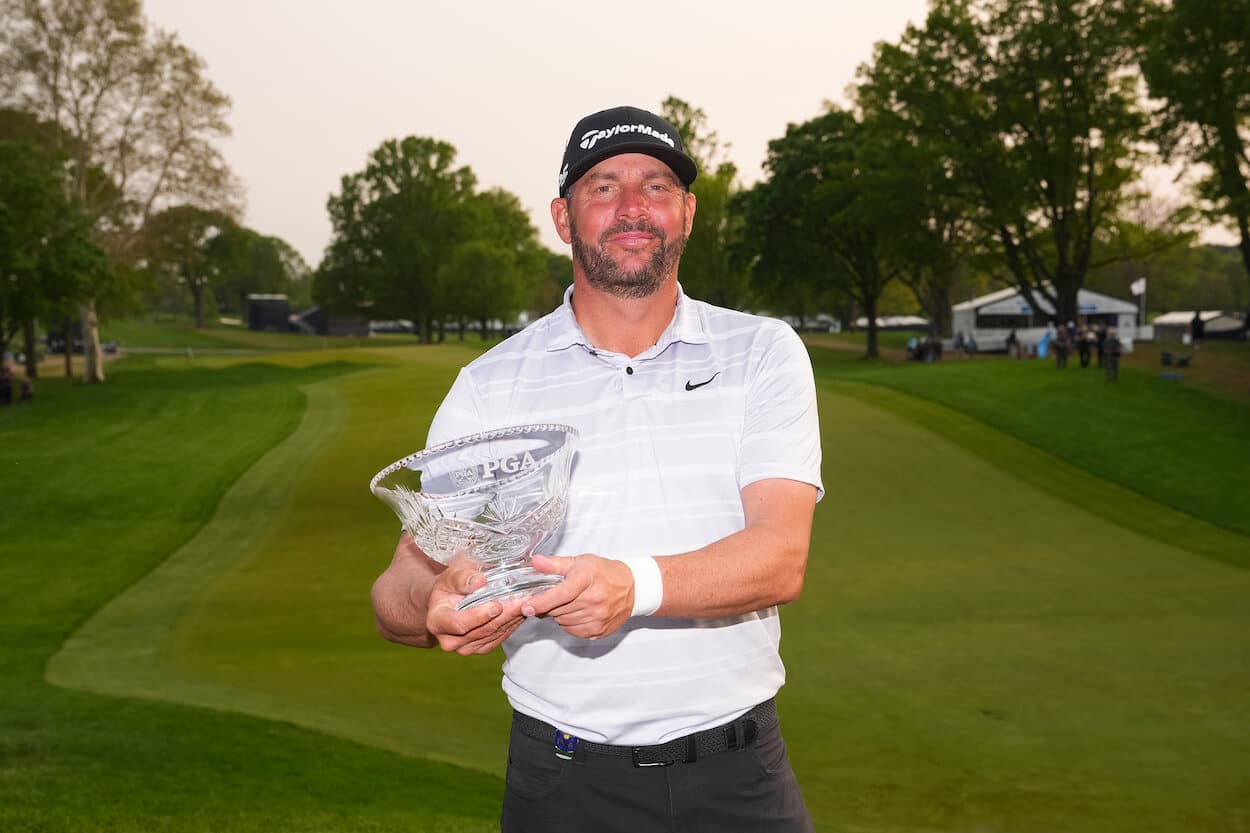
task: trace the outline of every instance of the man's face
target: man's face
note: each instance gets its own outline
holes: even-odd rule
[[[676,269],[693,221],[694,197],[686,191],[672,170],[660,160],[644,154],[621,154],[602,161],[574,184],[561,209],[553,203],[553,212],[561,237],[571,244],[574,259],[592,287],[622,298],[642,298],[653,294]]]

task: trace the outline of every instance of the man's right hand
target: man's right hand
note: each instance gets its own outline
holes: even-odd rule
[[[477,568],[468,558],[457,559],[445,567],[427,556],[405,532],[398,543],[392,562],[373,584],[372,600],[378,632],[388,640],[415,647],[437,647],[465,655],[490,652],[516,630],[525,619],[520,613],[521,599],[486,603],[463,611],[456,610],[456,605],[486,581]]]
[[[429,593],[426,621],[426,629],[444,651],[466,655],[487,653],[499,645],[523,623],[525,618],[520,612],[522,600],[492,601],[459,611],[456,607],[468,594],[485,585],[485,578],[476,565],[467,559],[456,559],[434,581]]]

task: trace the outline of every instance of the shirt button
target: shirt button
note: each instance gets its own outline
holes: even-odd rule
[[[632,367],[627,366],[626,369],[626,374],[629,375],[633,375],[634,371]]]

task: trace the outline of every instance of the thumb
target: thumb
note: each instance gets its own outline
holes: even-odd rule
[[[576,557],[568,557],[536,555],[532,559],[532,565],[539,573],[566,576],[576,562]]]
[[[450,593],[463,595],[467,595],[485,584],[485,579],[477,565],[466,560],[462,562],[453,562],[439,578],[439,584]]]

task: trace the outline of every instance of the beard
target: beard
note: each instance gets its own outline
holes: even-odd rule
[[[584,273],[590,285],[615,297],[626,299],[638,299],[648,297],[657,291],[668,276],[674,272],[684,250],[686,239],[684,235],[673,241],[669,241],[665,232],[644,218],[634,222],[622,221],[607,230],[600,236],[597,247],[593,248],[580,237],[571,211],[569,217],[573,257]],[[646,262],[633,269],[625,269],[605,251],[606,240],[613,235],[628,231],[643,231],[657,238],[659,246]]]

